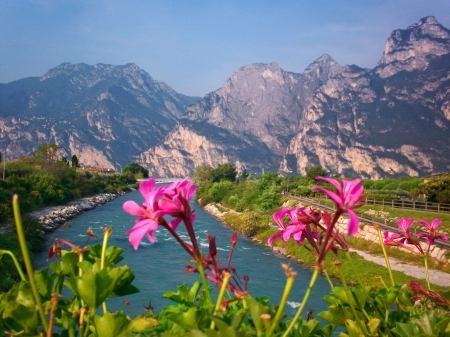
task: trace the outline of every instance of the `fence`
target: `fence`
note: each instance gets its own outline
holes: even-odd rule
[[[406,200],[402,199],[394,200],[388,200],[366,199],[366,205],[380,205],[393,208],[406,209],[421,211],[429,212],[444,213],[450,213],[450,204],[446,204],[427,202],[423,202]]]
[[[376,205],[393,208],[428,212],[441,213],[450,213],[450,204],[437,203],[417,201],[413,201],[404,199],[396,199],[392,200],[378,199],[370,199],[366,198],[365,202],[367,206],[368,205]],[[326,199],[328,198],[325,194],[319,193],[314,195],[315,199]]]

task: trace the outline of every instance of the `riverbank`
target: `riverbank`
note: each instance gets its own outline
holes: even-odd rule
[[[408,264],[393,258],[389,258],[391,269],[420,280],[425,280],[426,276],[424,267],[416,265]],[[437,270],[430,269],[429,272],[430,282],[433,284],[444,287],[448,287],[450,284],[450,274]],[[362,257],[365,261],[369,261],[385,268],[386,264],[384,257],[367,253],[363,251],[354,249],[350,249],[350,251],[357,254]],[[204,207],[204,210],[222,222],[225,226],[230,227],[226,220],[225,216],[226,212],[221,212],[214,204],[209,204]],[[294,258],[292,255],[288,254],[286,248],[279,246],[273,246],[272,248],[273,252],[290,258]],[[267,245],[260,240],[253,237],[249,237],[254,241],[263,245]],[[304,264],[304,261],[296,259],[300,263]]]
[[[80,199],[73,201],[61,206],[53,206],[29,213],[29,215],[37,219],[42,225],[45,232],[51,232],[57,229],[59,226],[64,225],[70,220],[85,212],[101,206],[110,201],[111,201],[121,194],[102,193],[95,196]]]

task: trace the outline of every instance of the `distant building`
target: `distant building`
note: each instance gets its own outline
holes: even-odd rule
[[[117,173],[117,171],[113,169],[109,168],[104,168],[92,166],[84,166],[80,168],[80,169],[91,172],[95,172],[105,174],[112,174]]]

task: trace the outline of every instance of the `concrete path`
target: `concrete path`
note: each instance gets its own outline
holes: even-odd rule
[[[426,279],[424,266],[414,265],[407,264],[390,257],[389,258],[390,265],[392,270],[403,272],[405,274],[422,280]],[[445,286],[450,287],[450,274],[441,271],[433,270],[429,270],[430,283],[441,286]],[[377,256],[369,254],[365,252],[353,249],[350,249],[351,252],[354,252],[363,257],[365,260],[370,261],[383,266],[387,266],[385,260],[383,256]]]

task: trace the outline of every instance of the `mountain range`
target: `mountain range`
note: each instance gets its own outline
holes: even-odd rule
[[[304,174],[309,167],[317,164],[334,175],[370,178],[405,175],[418,176],[450,170],[450,32],[433,17],[427,17],[406,28],[393,31],[388,39],[381,59],[375,68],[367,69],[352,65],[341,66],[329,55],[320,56],[301,73],[286,72],[276,63],[246,65],[237,70],[221,88],[201,98],[178,94],[166,84],[158,82],[133,63],[123,66],[74,64],[66,63],[50,70],[42,77],[28,78],[6,84],[0,84],[0,146],[11,157],[29,155],[40,143],[49,142],[57,143],[70,155],[75,154],[83,164],[119,168],[134,160],[149,169],[151,174],[158,177],[181,177],[191,174],[197,166],[208,164],[214,167],[228,161],[240,170],[244,168],[251,173],[266,170]]]

